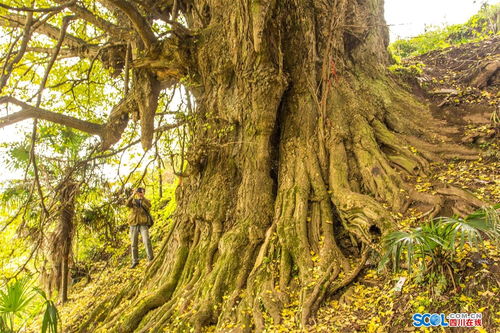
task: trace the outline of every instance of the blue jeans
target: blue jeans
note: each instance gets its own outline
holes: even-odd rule
[[[139,262],[138,255],[138,236],[139,232],[141,233],[143,242],[145,246],[147,256],[149,261],[153,261],[153,254],[151,242],[148,227],[144,225],[138,225],[134,226],[130,226],[131,250],[132,260],[132,264],[135,264]]]

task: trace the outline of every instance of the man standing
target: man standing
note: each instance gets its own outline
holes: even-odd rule
[[[139,261],[138,256],[138,234],[141,233],[147,256],[149,261],[153,261],[153,253],[149,233],[149,227],[152,223],[152,219],[149,211],[151,207],[151,204],[149,200],[145,198],[145,189],[139,186],[127,200],[126,206],[130,208],[129,218],[128,220],[130,227],[131,249],[132,262],[131,269],[137,266]]]

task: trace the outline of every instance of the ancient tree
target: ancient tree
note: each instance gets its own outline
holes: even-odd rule
[[[443,209],[462,213],[478,202],[455,188],[442,188],[436,197],[414,192],[408,185],[407,176],[427,172],[430,162],[453,157],[469,157],[471,152],[448,143],[445,129],[385,70],[390,60],[387,50],[388,32],[383,19],[383,0],[252,0],[246,1],[200,0],[127,1],[101,0],[97,8],[106,8],[107,18],[84,3],[56,0],[52,10],[72,16],[67,20],[83,20],[105,33],[107,40],[100,45],[66,34],[59,48],[31,50],[67,57],[93,57],[118,71],[131,71],[131,92],[114,108],[106,124],[97,124],[29,105],[12,97],[3,97],[2,102],[15,102],[23,110],[0,119],[2,126],[31,116],[53,121],[101,136],[104,150],[118,141],[130,117],[140,122],[142,147],[149,149],[154,136],[154,119],[160,91],[181,82],[196,99],[195,115],[189,122],[191,141],[187,155],[188,167],[182,174],[183,180],[177,191],[179,204],[172,229],[167,233],[158,255],[141,284],[127,290],[95,308],[79,330],[93,331],[105,328],[115,332],[154,332],[166,327],[183,331],[215,324],[219,330],[262,331],[266,317],[279,322],[282,307],[295,300],[301,305],[301,324],[305,325],[324,299],[350,283],[363,268],[369,255],[377,251],[379,238],[393,226],[391,212],[403,212],[415,201],[426,203],[429,208],[428,215],[436,215]],[[18,15],[2,19],[2,24],[25,29],[18,54],[12,54],[4,67],[2,82],[8,82],[8,71],[25,52],[30,52],[29,36],[36,32],[56,39],[67,26],[56,27],[40,19],[28,8],[21,8]],[[163,34],[157,31],[158,24],[169,28]],[[123,308],[117,305],[129,298],[132,302]],[[433,127],[442,127],[437,135]]]

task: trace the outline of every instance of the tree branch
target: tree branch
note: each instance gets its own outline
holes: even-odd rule
[[[73,117],[39,108],[30,105],[9,96],[5,96],[0,98],[0,104],[11,103],[21,107],[21,111],[0,118],[0,128],[8,126],[26,119],[32,118],[46,120],[55,123],[73,128],[89,134],[103,136],[103,125],[78,119]]]
[[[178,13],[179,6],[178,5],[178,0],[174,0],[174,2],[171,15],[171,21],[176,21]]]
[[[40,198],[40,202],[43,209],[42,213],[46,214],[41,216],[49,216],[49,212],[45,204],[45,199],[40,181],[39,172],[36,159],[36,154],[35,150],[37,134],[37,119],[34,119],[31,139],[30,160],[29,164],[33,163],[34,175],[34,181]]]
[[[101,0],[100,2],[106,3],[116,7],[123,11],[130,20],[134,28],[139,35],[145,45],[150,50],[157,40],[155,35],[145,18],[141,15],[134,5],[126,1],[118,0]]]
[[[0,7],[3,8],[10,10],[16,11],[31,12],[45,12],[60,11],[63,9],[76,3],[76,0],[73,0],[60,6],[51,7],[45,8],[40,8],[20,7],[14,7],[6,5],[7,4],[0,3]]]
[[[25,18],[25,22],[23,33],[23,37],[20,48],[15,58],[7,66],[7,63],[5,67],[1,74],[0,83],[0,93],[7,83],[8,80],[13,69],[13,66],[19,62],[22,58],[26,50],[29,41],[31,37],[31,29],[33,22],[33,13],[29,13]]]
[[[77,6],[76,2],[68,6],[71,11],[76,14],[77,17],[86,21],[90,23],[104,31],[119,39],[125,39],[128,35],[127,31],[104,19],[96,15],[86,8],[78,5]],[[64,3],[64,0],[55,0],[55,2],[60,4]]]
[[[58,38],[57,43],[55,47],[55,51],[52,55],[47,66],[46,70],[39,88],[36,105],[37,109],[39,107],[42,99],[42,93],[45,88],[46,83],[51,70],[56,60],[60,50],[65,38],[67,29],[69,22],[75,17],[71,16],[65,16],[63,19],[63,23],[60,30],[60,34]]]
[[[62,48],[58,53],[58,59],[65,59],[63,58],[79,57],[86,58],[97,55],[97,50],[95,51],[92,49],[89,53],[89,50],[86,51],[79,48],[74,49],[72,48]],[[55,48],[35,47],[28,47],[25,52],[29,52],[44,53],[50,55],[56,53]]]
[[[22,15],[12,14],[14,15],[4,16],[0,17],[0,26],[19,28],[24,26],[23,22],[26,22],[26,16]],[[52,39],[57,40],[61,33],[59,28],[53,26],[45,22],[43,22],[37,26],[34,30],[36,32],[47,36]],[[89,44],[84,40],[74,36],[70,34],[66,34],[63,44],[69,47],[74,48],[79,48],[88,49],[93,47],[96,48],[96,45]]]
[[[38,91],[37,96],[36,108],[39,108],[42,100],[42,95],[52,67],[56,60],[58,54],[60,50],[65,37],[67,28],[71,19],[73,19],[73,16],[65,16],[63,19],[63,23],[60,32],[55,49],[55,53],[52,55],[47,67]],[[37,164],[36,152],[37,124],[38,119],[34,118],[32,134],[31,140],[30,159],[33,165],[35,182],[40,199],[41,205],[45,214],[45,216],[49,216],[49,212],[46,206],[43,192],[42,187],[40,181],[39,172]]]

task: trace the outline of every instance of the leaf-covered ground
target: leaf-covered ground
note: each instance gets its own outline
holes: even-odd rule
[[[440,332],[443,328],[428,328],[418,329],[412,326],[412,313],[440,313],[483,312],[483,327],[463,329],[454,328],[453,332],[498,332],[500,327],[500,253],[498,245],[485,240],[481,247],[472,247],[465,245],[463,249],[458,249],[453,264],[456,281],[446,281],[439,277],[419,272],[417,266],[411,277],[406,270],[396,275],[386,271],[379,272],[375,266],[367,268],[362,276],[341,295],[331,300],[319,311],[316,323],[309,328],[309,332],[409,332],[413,331]],[[450,184],[469,191],[486,203],[492,204],[500,202],[500,137],[499,100],[500,71],[490,74],[484,86],[473,86],[474,80],[489,64],[498,62],[500,58],[500,36],[484,41],[436,51],[406,61],[405,66],[417,66],[422,69],[416,76],[408,78],[416,94],[429,104],[435,116],[454,126],[456,131],[451,135],[465,146],[478,149],[478,158],[470,160],[455,160],[432,164],[429,175],[414,177],[415,190],[435,195],[436,185]],[[399,217],[398,222],[401,229],[419,225],[421,212],[411,208],[407,215]],[[286,314],[291,320],[275,327],[275,331],[294,332],[293,319],[299,309],[288,309]],[[400,277],[408,277],[401,291],[393,290]]]

